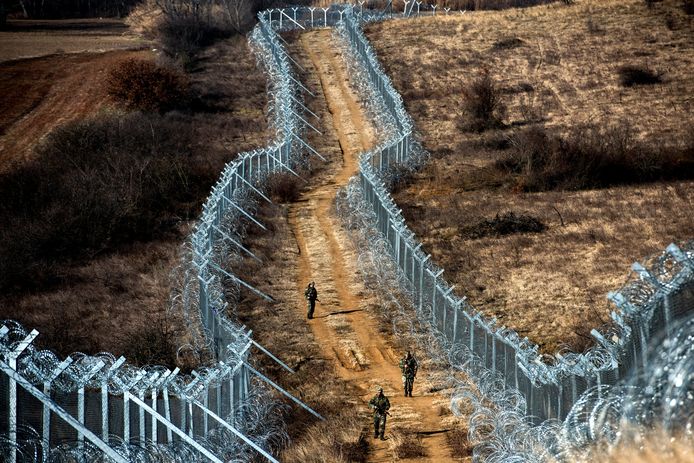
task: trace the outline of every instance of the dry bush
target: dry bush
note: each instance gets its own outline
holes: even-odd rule
[[[190,94],[190,87],[187,78],[181,73],[175,70],[161,66],[147,60],[128,59],[112,69],[107,80],[108,94],[128,109],[132,110],[164,112],[168,110],[185,106]]]
[[[353,411],[346,411],[334,417],[311,427],[310,433],[304,436],[289,449],[283,453],[282,461],[289,463],[363,463],[368,461],[369,447],[368,432],[364,425],[364,420],[360,420]]]
[[[501,127],[505,111],[505,106],[502,100],[502,91],[500,87],[493,79],[489,70],[485,68],[477,78],[473,80],[463,88],[463,97],[462,112],[459,118],[458,124],[461,129],[481,132],[488,129]]]
[[[468,439],[467,432],[461,429],[454,429],[446,433],[446,439],[449,446],[452,450],[452,455],[458,458],[468,457],[472,455],[472,446]]]
[[[616,185],[694,178],[694,142],[683,148],[662,146],[657,149],[637,140],[630,126],[625,123],[606,126],[590,125],[573,128],[568,135],[563,137],[549,132],[541,127],[533,127],[517,134],[512,139],[513,148],[508,155],[497,162],[496,167],[503,171],[518,174],[517,188],[524,191],[568,190],[600,188]]]
[[[421,458],[427,456],[426,448],[422,441],[422,437],[415,432],[407,430],[401,430],[396,428],[390,433],[389,446],[391,447],[393,455],[396,459],[402,459]]]
[[[507,50],[517,48],[522,46],[526,43],[524,41],[516,37],[509,37],[511,38],[506,38],[496,41],[493,45],[492,50]]]
[[[173,369],[180,365],[177,358],[178,342],[183,337],[186,325],[181,317],[168,316],[164,313],[157,313],[149,318],[147,324],[118,335],[119,340],[122,347],[121,351],[131,364],[140,365],[161,365]],[[149,310],[143,306],[142,310]],[[189,370],[190,366],[184,369]]]
[[[663,2],[663,0],[644,0],[648,8],[651,9],[655,6],[655,4]]]
[[[195,135],[191,126],[174,118],[136,113],[127,115],[103,115],[93,119],[68,124],[52,132],[38,149],[36,159],[0,177],[0,219],[6,226],[0,229],[0,288],[37,288],[57,282],[54,275],[62,260],[75,258],[85,258],[135,240],[149,240],[172,231],[182,220],[194,217],[203,198],[223,165],[224,159],[210,159],[197,155],[192,149]]]
[[[501,215],[497,214],[493,219],[484,219],[477,223],[463,226],[458,230],[461,236],[468,239],[478,239],[486,237],[497,237],[519,233],[538,233],[543,232],[547,228],[545,224],[535,217],[527,214],[517,214],[511,211]]]
[[[166,53],[178,61],[186,68],[191,67],[202,49],[221,39],[227,38],[235,34],[248,32],[254,24],[254,15],[258,6],[258,2],[251,0],[221,0],[213,2],[201,2],[194,0],[148,0],[145,9],[161,12],[151,28]]]
[[[298,200],[300,193],[300,188],[299,179],[295,176],[289,173],[278,173],[270,176],[267,180],[267,190],[271,199],[276,202],[281,203],[290,203]]]
[[[629,66],[624,66],[619,69],[620,79],[621,85],[625,87],[632,87],[638,85],[654,85],[662,82],[662,75],[644,67],[628,65]]]

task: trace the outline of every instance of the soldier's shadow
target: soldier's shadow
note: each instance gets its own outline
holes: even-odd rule
[[[362,309],[351,309],[349,310],[338,311],[327,313],[327,314],[314,317],[315,318],[325,318],[336,315],[351,314],[349,313],[360,312],[364,310]]]

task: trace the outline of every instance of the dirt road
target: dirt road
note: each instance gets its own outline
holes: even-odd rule
[[[398,362],[401,352],[396,352],[380,330],[374,317],[365,310],[366,305],[362,299],[365,289],[357,279],[356,259],[349,249],[347,236],[334,215],[332,207],[336,193],[357,171],[358,154],[373,146],[377,140],[375,130],[364,117],[357,96],[349,86],[347,72],[330,29],[304,33],[300,39],[301,46],[317,71],[333,122],[334,129],[342,152],[342,164],[334,163],[328,167],[329,174],[323,177],[317,186],[304,194],[299,202],[293,204],[289,212],[289,222],[300,247],[299,278],[296,283],[298,293],[302,293],[307,283],[315,280],[321,302],[317,304],[315,318],[308,322],[326,357],[334,361],[336,371],[346,381],[358,387],[364,407],[381,386],[391,401],[391,415],[386,432],[386,438],[394,425],[419,432],[428,455],[415,460],[434,462],[456,461],[450,456],[434,395],[418,388],[415,381],[414,398],[404,398]],[[387,440],[373,440],[370,462],[393,462],[393,446]],[[306,305],[297,305],[297,310],[305,313]]]

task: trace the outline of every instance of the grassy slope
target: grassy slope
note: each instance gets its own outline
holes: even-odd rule
[[[694,182],[627,186],[593,191],[530,193],[515,193],[501,187],[488,167],[503,154],[505,139],[527,123],[527,113],[541,114],[547,127],[562,132],[584,122],[604,124],[628,120],[640,139],[663,147],[687,142],[694,120],[691,97],[694,86],[694,20],[680,10],[678,1],[665,1],[648,10],[642,0],[616,1],[580,0],[570,7],[560,3],[526,9],[380,23],[369,27],[367,33],[415,122],[425,146],[434,156],[430,165],[396,196],[414,230],[454,284],[469,297],[474,306],[539,343],[545,352],[554,352],[563,342],[578,350],[588,345],[587,332],[607,320],[606,293],[619,287],[633,261],[662,250],[669,242],[690,238],[694,223],[691,214]],[[505,128],[480,135],[461,132],[457,127],[464,85],[486,67],[502,86],[508,109]],[[531,214],[549,226],[546,232],[466,241],[460,237],[459,228],[506,211]],[[654,86],[620,87],[618,69],[624,65],[644,65],[663,74],[664,83]]]

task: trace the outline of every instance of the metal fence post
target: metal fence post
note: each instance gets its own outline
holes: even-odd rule
[[[42,438],[44,443],[43,450],[43,454],[44,460],[47,460],[50,446],[50,432],[51,412],[47,403],[43,403],[42,424]],[[74,360],[69,356],[57,366],[43,384],[43,392],[47,397],[51,398],[51,384]]]
[[[10,463],[16,463],[17,453],[16,455],[17,435],[17,385],[13,378],[9,378],[9,403],[8,426],[8,435],[10,446]],[[38,331],[32,330],[22,341],[18,343],[14,350],[7,354],[8,365],[12,370],[16,371],[18,358],[24,350],[28,348],[38,334]]]

